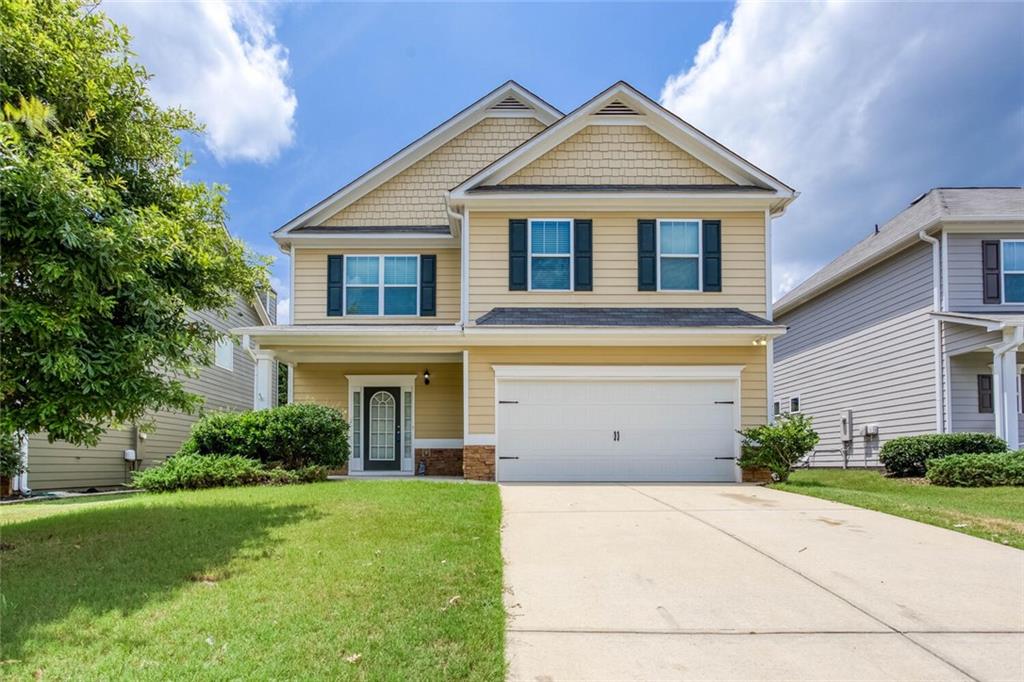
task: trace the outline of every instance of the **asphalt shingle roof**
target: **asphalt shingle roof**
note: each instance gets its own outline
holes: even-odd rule
[[[548,326],[571,327],[731,327],[770,326],[772,322],[736,308],[589,308],[533,307],[513,308],[503,307],[493,309],[476,320],[478,326]]]

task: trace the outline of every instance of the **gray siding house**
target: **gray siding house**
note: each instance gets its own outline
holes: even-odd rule
[[[1024,188],[936,188],[918,198],[908,208],[775,303],[775,322],[788,326],[787,334],[773,341],[773,412],[799,411],[813,418],[822,441],[808,459],[811,466],[877,466],[879,449],[888,438],[926,433],[975,431],[995,433],[1017,448],[1024,429],[1021,392],[1024,332]]]
[[[132,468],[144,468],[160,463],[177,451],[199,416],[170,411],[161,411],[152,415],[147,424],[107,430],[96,447],[85,448],[58,441],[51,444],[45,434],[34,434],[29,437],[28,454],[27,489],[37,491],[115,486],[129,482]],[[276,404],[276,395],[260,396],[255,395],[256,360],[239,342],[225,339],[215,350],[215,364],[201,369],[198,376],[186,378],[183,382],[187,390],[205,397],[203,411],[234,411],[250,409],[257,405]],[[226,319],[208,312],[194,313],[195,317],[208,322],[226,334],[232,327],[271,325],[276,319],[276,295],[272,291],[261,294],[250,301],[239,299]],[[134,451],[137,459],[134,464],[126,461],[125,450]],[[276,387],[276,376],[270,385]]]

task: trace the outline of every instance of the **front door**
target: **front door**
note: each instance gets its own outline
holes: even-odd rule
[[[364,388],[364,450],[366,454],[364,466],[366,470],[400,470],[401,436],[401,417],[400,392],[398,388],[388,387]]]

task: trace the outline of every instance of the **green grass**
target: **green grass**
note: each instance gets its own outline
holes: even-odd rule
[[[503,679],[505,669],[499,498],[496,486],[416,481],[352,481],[278,487],[239,488],[6,506],[0,510],[2,579],[0,679],[87,679],[367,679],[380,680]]]
[[[993,541],[1024,549],[1024,488],[1014,487],[970,488],[950,488],[930,485],[918,479],[890,479],[875,471],[810,469],[794,472],[787,483],[772,485],[778,489],[826,499],[883,512],[950,529]]]

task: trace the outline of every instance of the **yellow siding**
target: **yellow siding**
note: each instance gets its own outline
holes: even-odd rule
[[[448,221],[442,194],[543,129],[543,124],[532,118],[487,118],[456,137],[327,220],[323,224],[340,226],[445,225]]]
[[[438,324],[458,322],[460,314],[460,252],[456,249],[346,249],[296,248],[294,261],[295,275],[292,303],[295,324],[337,323],[354,324],[370,324],[422,322],[426,324]],[[415,316],[401,317],[371,318],[328,317],[326,313],[327,299],[327,255],[356,254],[433,254],[437,256],[437,316],[425,318]]]
[[[492,366],[496,364],[557,365],[744,365],[741,377],[741,406],[742,425],[746,427],[764,423],[767,417],[767,393],[766,348],[752,346],[732,346],[728,347],[645,347],[638,348],[590,347],[500,347],[471,349],[469,355],[469,434],[493,434],[495,430],[495,380]]]
[[[593,125],[582,130],[500,183],[504,185],[545,184],[736,184],[727,178],[645,126],[621,126]]]
[[[383,374],[404,375],[417,374],[415,390],[415,437],[433,439],[461,439],[463,433],[462,364],[429,363],[431,382],[427,387],[422,380],[423,364],[371,364],[301,363],[294,367],[293,398],[296,403],[316,403],[329,405],[348,413],[348,386],[347,375],[378,375]]]
[[[764,217],[762,212],[728,213],[641,213],[637,212],[585,213],[574,211],[572,216],[560,211],[557,216],[545,214],[473,212],[470,219],[470,321],[474,320],[497,306],[592,306],[625,307],[651,306],[682,307],[737,307],[755,314],[764,314],[766,302],[765,269]],[[637,219],[669,217],[715,219],[722,220],[723,259],[722,264],[723,292],[641,292],[637,290]],[[508,224],[509,218],[568,217],[593,219],[593,292],[508,291]]]

